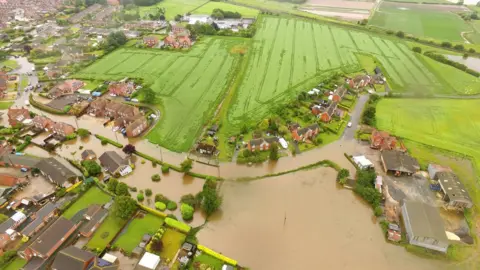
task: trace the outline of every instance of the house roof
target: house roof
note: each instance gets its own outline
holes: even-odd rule
[[[330,116],[332,116],[333,115],[336,108],[337,108],[338,102],[331,102],[326,111],[325,112]]]
[[[269,138],[264,138],[264,139],[266,142],[271,144],[271,143],[275,142],[279,142],[279,139],[276,137],[267,137]]]
[[[139,117],[127,126],[126,130],[129,131],[133,130],[142,125],[145,124],[146,120],[144,117],[141,116]]]
[[[102,165],[103,166],[107,168],[110,172],[115,172],[120,166],[129,164],[128,159],[122,158],[117,152],[113,151],[107,151],[101,155],[99,159]]]
[[[472,202],[472,201],[466,189],[457,176],[457,175],[452,172],[445,171],[441,171],[436,173],[436,177],[445,194],[447,194],[450,200],[450,201],[454,201],[461,200]]]
[[[108,210],[103,208],[100,208],[91,218],[91,220],[89,221],[81,227],[80,232],[86,234],[88,234],[107,214],[108,216]]]
[[[139,262],[138,265],[144,267],[148,269],[156,269],[161,260],[160,257],[154,254],[147,252],[145,252],[145,253]]]
[[[335,94],[340,95],[338,96],[343,97],[347,91],[347,89],[343,86],[341,86],[335,90]]]
[[[5,232],[13,226],[15,222],[10,218],[8,219],[2,223],[0,225],[0,233],[4,233]]]
[[[84,151],[83,151],[81,155],[82,159],[84,159],[91,155],[96,156],[95,152],[92,150],[88,149]]]
[[[44,159],[37,163],[35,167],[36,167],[46,174],[58,185],[62,185],[66,182],[73,177],[77,177],[77,175],[56,158],[52,157],[53,158],[48,158]]]
[[[112,270],[119,269],[119,265],[117,264],[113,264],[103,259],[96,257],[95,256],[94,263],[90,269],[88,270]]]
[[[419,168],[418,161],[414,158],[405,153],[399,151],[391,150],[384,150],[381,154],[385,165],[388,171],[389,170],[410,173],[415,173]]]
[[[75,227],[75,224],[71,221],[63,217],[61,217],[54,223],[42,234],[29,246],[33,250],[34,250],[38,253],[46,255],[48,253],[60,242],[65,241],[70,235],[72,231]]]
[[[4,155],[0,156],[0,161],[10,164],[11,163],[20,165],[28,167],[34,167],[43,159],[41,159],[37,157],[29,156],[18,156],[14,154],[7,154],[9,155]]]
[[[258,138],[260,139],[253,139],[249,141],[251,142],[249,142],[251,146],[258,146],[264,143],[264,139],[262,138]]]
[[[74,270],[83,270],[85,267],[85,263],[93,259],[95,256],[94,254],[88,251],[80,249],[74,246],[69,246],[59,252],[56,256],[52,266],[52,270],[61,270],[65,269]]]
[[[416,236],[423,237],[427,237],[435,239],[439,241],[448,242],[446,235],[443,221],[437,209],[436,208],[421,202],[413,201],[404,201],[404,206],[410,222],[412,233]]]
[[[101,205],[97,204],[93,204],[91,205],[90,205],[84,215],[85,216],[89,216],[91,217],[101,209]]]
[[[202,149],[202,150],[211,151],[215,151],[216,149],[217,148],[213,145],[208,144],[204,143],[199,143],[197,146],[197,150]]]
[[[21,231],[22,234],[27,235],[31,234],[40,224],[44,222],[44,220],[43,219],[57,209],[57,206],[51,202],[46,203],[41,209],[37,211],[35,215],[35,219],[29,224]]]

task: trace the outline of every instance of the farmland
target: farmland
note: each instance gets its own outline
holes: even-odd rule
[[[222,2],[208,2],[208,3],[196,9],[191,13],[194,14],[212,14],[213,9],[221,9],[225,11],[233,11],[238,12],[245,18],[253,18],[258,16],[259,10],[241,6],[237,6]]]
[[[157,12],[158,8],[165,8],[165,15],[167,20],[171,20],[178,14],[182,15],[187,13],[193,10],[203,4],[209,1],[205,0],[164,0],[153,6],[139,7],[139,12],[141,17],[144,17],[151,13]]]
[[[460,32],[468,31],[472,31],[472,27],[468,24],[459,16],[454,12],[468,11],[466,7],[447,5],[423,5],[403,3],[391,3],[385,2],[381,4],[380,8],[371,19],[369,23],[371,25],[393,30],[398,31],[403,31],[418,37],[427,37],[443,41],[460,42],[464,42]]]
[[[189,149],[200,132],[202,127],[212,114],[223,97],[227,84],[236,64],[239,55],[230,52],[232,47],[244,44],[248,40],[239,38],[205,38],[188,51],[167,51],[157,50],[123,49],[118,50],[78,73],[76,77],[86,79],[114,80],[126,77],[134,77],[143,78],[161,98],[161,109],[164,114],[161,118],[160,123],[148,134],[147,138],[154,143],[162,144],[175,151],[185,151]]]

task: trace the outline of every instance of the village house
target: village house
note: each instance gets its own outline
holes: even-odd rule
[[[56,122],[53,126],[52,130],[53,130],[54,133],[64,138],[74,133],[75,133],[75,128],[71,125],[61,122]]]
[[[3,255],[4,252],[12,248],[12,247],[9,246],[16,240],[19,235],[19,233],[14,230],[10,229],[9,229],[5,232],[0,232],[0,255]]]
[[[57,206],[53,203],[49,202],[46,204],[39,210],[30,216],[30,220],[32,220],[21,232],[22,235],[29,237],[33,236],[35,234],[43,228],[49,221],[53,219],[58,212],[58,210]]]
[[[133,82],[112,82],[114,83],[110,83],[110,85],[108,87],[109,94],[112,94],[118,96],[129,97],[135,90],[135,86]]]
[[[127,158],[122,158],[117,152],[113,151],[106,151],[106,152],[102,154],[99,158],[99,160],[101,164],[110,174],[115,175],[119,174],[119,175],[123,176],[128,174],[132,172],[132,168],[130,166],[130,160],[127,156]]]
[[[129,137],[136,137],[140,135],[148,126],[148,123],[146,119],[143,115],[138,115],[134,121],[129,124],[126,128],[126,136]]]
[[[319,132],[319,125],[315,123],[315,124],[310,125],[310,126],[298,129],[294,129],[292,132],[292,137],[295,141],[300,142],[300,141],[304,142],[307,140],[309,140],[316,136]]]
[[[31,119],[29,110],[22,107],[22,108],[15,109],[17,108],[9,108],[7,113],[9,124],[13,127],[24,122],[26,120]]]
[[[371,134],[370,139],[371,143],[370,147],[373,149],[386,150],[392,150],[396,149],[397,145],[397,139],[389,134],[388,132],[382,131],[381,131],[374,129]]]
[[[196,147],[196,151],[201,154],[210,155],[214,155],[216,152],[216,147],[217,146],[204,143],[198,143]]]
[[[87,109],[87,113],[90,115],[97,117],[103,117],[104,115],[106,106],[108,102],[107,100],[102,98],[99,98],[91,102],[89,108]]]
[[[340,102],[344,96],[347,92],[347,89],[344,86],[338,87],[328,99],[334,102]]]
[[[188,48],[192,46],[192,42],[189,36],[185,35],[170,35],[164,38],[164,45],[165,47],[180,48]]]
[[[331,102],[328,106],[327,108],[322,111],[316,111],[318,110],[312,111],[322,122],[329,123],[332,119],[337,108],[338,103],[336,102]]]
[[[95,254],[85,250],[78,248],[74,246],[69,246],[59,251],[55,258],[51,267],[52,270],[66,270],[64,269],[73,270],[84,270],[91,269],[90,266],[93,262],[95,258]]]
[[[386,150],[381,152],[381,162],[385,172],[392,172],[395,176],[399,176],[403,174],[411,175],[419,171],[420,167],[417,160],[406,153],[400,151],[392,150]]]
[[[412,245],[418,246],[446,253],[449,245],[449,242],[446,236],[444,225],[444,223],[437,209],[436,208],[421,202],[411,201],[403,201],[402,210],[402,216],[407,236],[408,242]]]
[[[143,42],[145,46],[151,48],[156,47],[154,46],[158,45],[158,41],[159,42],[157,37],[153,36],[146,36],[143,38]]]
[[[71,170],[57,158],[52,157],[50,158],[46,158],[37,163],[35,167],[39,169],[42,175],[44,175],[47,179],[53,183],[58,186],[67,188],[79,181],[78,180],[79,175],[78,175]]]
[[[52,130],[54,125],[55,125],[55,122],[49,118],[44,116],[36,115],[33,119],[33,121],[32,122],[35,128],[41,130],[46,131],[48,132]]]
[[[124,26],[124,29],[133,30],[137,29],[144,30],[153,30],[166,28],[168,25],[166,21],[154,21],[144,20],[142,21],[138,21],[126,23]]]
[[[7,85],[8,80],[8,76],[5,72],[1,71],[0,72],[0,98],[5,98],[5,96],[7,95],[8,83]]]
[[[95,160],[97,157],[94,151],[89,149],[85,150],[81,153],[82,160]]]
[[[368,75],[357,75],[355,78],[351,79],[352,78],[347,79],[347,83],[349,84],[350,88],[355,89],[360,89],[365,87],[371,84],[372,77]]]
[[[248,150],[252,152],[259,151],[266,151],[270,149],[272,143],[276,142],[277,144],[279,141],[280,140],[276,137],[268,137],[270,138],[265,138],[253,139],[248,142],[247,146]]]
[[[68,80],[58,84],[55,86],[48,92],[47,97],[51,99],[55,99],[61,96],[66,95],[72,94],[79,89],[84,86],[84,82],[77,80]]]
[[[95,204],[89,206],[86,213],[84,215],[84,219],[86,219],[87,223],[82,226],[79,232],[82,236],[87,237],[91,237],[96,230],[103,222],[108,215],[108,210],[103,208],[101,205]]]
[[[32,243],[24,250],[18,253],[21,257],[29,261],[33,258],[36,257],[45,260],[51,257],[54,252],[58,250],[63,243],[68,240],[69,237],[73,235],[76,230],[78,225],[71,221],[61,216]]]
[[[105,110],[104,115],[107,117],[111,117],[115,118],[120,117],[131,117],[140,114],[140,110],[135,106],[130,105],[117,102],[108,102],[105,107]]]
[[[458,177],[455,173],[446,171],[436,172],[434,179],[437,180],[441,188],[441,192],[443,196],[443,200],[445,201],[445,206],[449,209],[462,210],[462,211],[466,208],[470,208],[474,205],[469,195],[464,186],[460,181]]]

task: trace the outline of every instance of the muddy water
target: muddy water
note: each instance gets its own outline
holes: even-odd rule
[[[448,60],[449,59],[465,65],[469,68],[478,72],[480,72],[480,58],[471,57],[465,58],[464,58],[461,56],[451,55],[447,55]]]
[[[378,224],[372,223],[372,211],[354,196],[351,191],[337,188],[335,181],[335,172],[327,167],[249,182],[238,182],[228,181],[223,184],[222,189],[224,201],[220,220],[213,218],[198,235],[199,241],[203,244],[221,252],[227,256],[237,259],[240,263],[254,269],[271,270],[310,269],[361,270],[365,269],[372,270],[380,269],[399,270],[432,270],[444,269],[445,265],[441,262],[420,258],[406,252],[403,248],[386,243]]]

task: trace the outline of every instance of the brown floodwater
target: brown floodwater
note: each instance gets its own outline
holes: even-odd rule
[[[378,224],[372,222],[372,210],[353,195],[351,191],[337,188],[335,181],[336,172],[328,168],[319,168],[311,170],[248,182],[226,181],[221,188],[224,200],[220,219],[213,218],[198,235],[199,241],[209,247],[239,261],[240,264],[256,269],[268,270],[311,269],[360,270],[364,269],[373,270],[379,269],[400,270],[431,270],[445,269],[446,265],[444,262],[421,258],[407,252],[404,248],[387,243]]]

